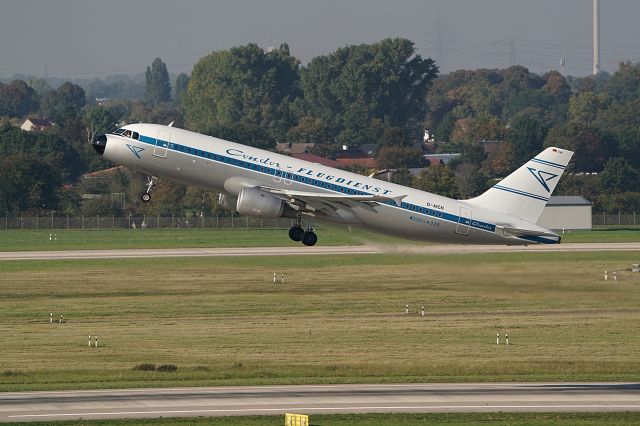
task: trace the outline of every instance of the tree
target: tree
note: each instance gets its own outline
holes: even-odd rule
[[[166,65],[160,58],[156,58],[150,67],[148,65],[145,76],[145,101],[148,105],[153,107],[161,103],[170,101],[170,93],[171,91],[169,77]]]
[[[52,162],[40,157],[20,153],[15,155],[0,156],[0,211],[17,213],[33,209],[39,210],[43,209],[52,210],[57,209],[62,189],[62,171]]]
[[[176,78],[174,89],[174,99],[177,104],[180,105],[182,104],[184,96],[188,88],[189,80],[189,76],[184,73],[180,73]]]
[[[92,105],[85,110],[84,118],[83,120],[87,137],[87,142],[91,142],[97,133],[105,133],[116,125],[116,120],[108,109],[97,105]]]
[[[322,119],[330,125],[333,137],[337,142],[357,146],[379,138],[384,127],[400,127],[411,137],[416,139],[422,135],[422,122],[426,110],[424,101],[428,88],[437,76],[437,68],[431,59],[424,59],[416,53],[413,43],[405,39],[384,39],[377,43],[343,47],[329,55],[315,57],[301,73],[301,82],[308,114]]]
[[[543,146],[548,130],[545,124],[540,117],[540,111],[531,108],[520,111],[511,121],[509,139],[513,144],[515,152],[515,159],[516,163],[523,163],[527,161],[542,150]]]
[[[70,118],[77,118],[81,116],[81,112],[86,102],[85,92],[80,86],[70,82],[66,82],[57,89],[47,92],[43,97],[41,103],[41,110],[42,114],[56,122],[61,123]]]
[[[0,83],[0,116],[23,117],[36,110],[38,106],[38,99],[35,91],[22,80],[15,80],[6,85]]]
[[[618,157],[610,158],[606,163],[600,176],[603,189],[613,192],[620,192],[638,190],[639,176],[638,171],[633,168],[626,159]]]
[[[262,128],[267,134],[270,141],[284,141],[288,130],[295,124],[295,118],[291,111],[291,104],[300,96],[299,81],[299,61],[288,53],[288,47],[265,52],[254,43],[224,51],[217,51],[199,60],[194,67],[184,101],[186,124],[190,129],[218,136],[218,132],[225,128],[235,132],[239,129]]]
[[[450,198],[459,198],[459,190],[456,181],[455,173],[446,165],[430,166],[424,171],[419,174],[418,178],[414,180],[414,185],[417,189],[438,194]]]

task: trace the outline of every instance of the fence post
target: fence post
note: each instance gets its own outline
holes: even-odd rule
[[[112,228],[114,231],[115,227],[115,214],[112,214]]]
[[[618,219],[618,225],[621,225],[621,213],[619,210]]]
[[[635,227],[636,223],[636,213],[634,210],[633,215],[633,224]]]
[[[66,227],[68,231],[69,228],[69,214],[67,214],[66,217]]]
[[[234,217],[232,212],[231,219],[231,227],[233,230],[234,226]]]
[[[219,227],[219,214],[217,214],[216,217],[216,229],[220,228]]]
[[[6,214],[5,217],[5,230],[9,229],[8,228],[8,214]]]
[[[23,229],[23,217],[21,213],[20,218],[20,229]]]
[[[159,230],[160,226],[160,217],[161,216],[157,215],[157,227]]]
[[[81,229],[83,230],[85,229],[84,220],[84,215],[81,215]]]
[[[37,213],[36,214],[36,230],[39,230],[39,217]]]
[[[171,215],[172,221],[172,229],[175,229],[174,216],[174,214]]]
[[[97,215],[97,229],[100,230],[100,217],[101,216]]]
[[[52,210],[51,217],[51,228],[53,231],[54,225],[54,213]]]
[[[606,225],[606,212],[603,212],[603,225],[607,226]]]
[[[201,215],[201,228],[204,229],[204,225],[205,221],[204,215]]]
[[[250,217],[246,216],[246,227],[248,230],[249,226],[249,218]]]

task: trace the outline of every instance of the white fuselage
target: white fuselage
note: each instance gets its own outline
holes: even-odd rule
[[[464,244],[528,244],[537,242],[524,240],[505,233],[502,229],[509,227],[544,232],[550,232],[536,225],[505,214],[475,207],[463,200],[457,200],[310,162],[172,127],[150,124],[132,124],[124,127],[139,134],[138,139],[109,134],[103,155],[107,159],[153,176],[162,176],[217,192],[238,196],[238,182],[306,192],[349,194],[370,194],[391,197],[404,196],[398,205],[392,201],[369,203],[350,207],[353,213],[342,217],[317,215],[317,219],[360,226],[376,231],[409,239]]]

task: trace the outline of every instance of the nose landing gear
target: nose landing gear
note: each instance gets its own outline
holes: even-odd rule
[[[314,246],[317,242],[318,238],[313,229],[312,226],[309,225],[306,230],[301,226],[301,217],[299,214],[296,220],[296,224],[292,226],[289,230],[289,236],[291,240],[298,242],[302,242],[306,246]]]
[[[147,187],[146,192],[141,195],[141,200],[146,203],[150,201],[151,199],[151,193],[152,189],[156,186],[158,179],[157,177],[153,176],[152,176],[147,179],[148,181],[146,187]]]

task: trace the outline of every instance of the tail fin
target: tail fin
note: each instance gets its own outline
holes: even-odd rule
[[[532,223],[536,223],[572,156],[573,151],[549,147],[481,195],[466,202],[471,205],[511,215]]]

